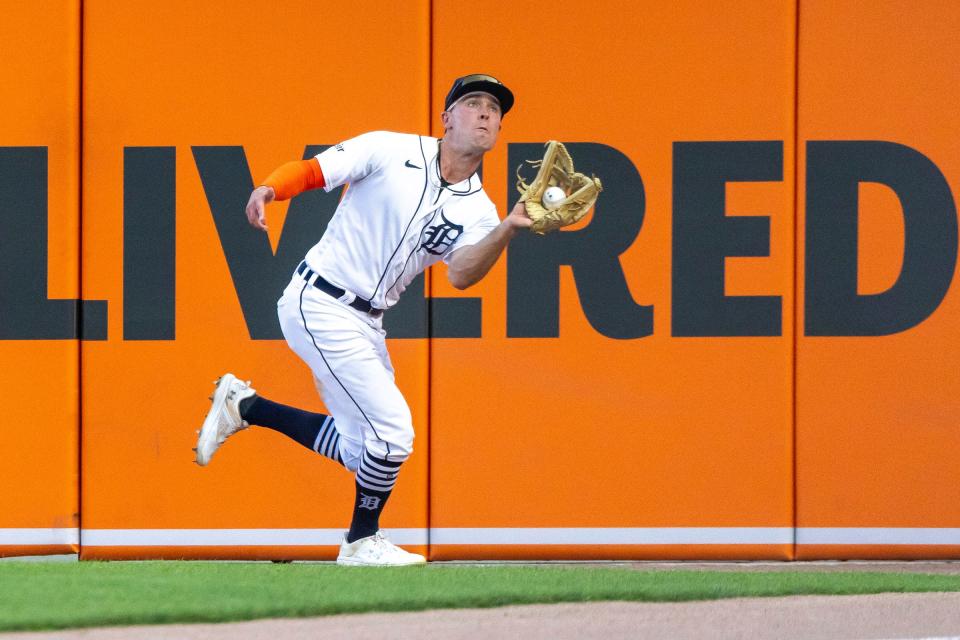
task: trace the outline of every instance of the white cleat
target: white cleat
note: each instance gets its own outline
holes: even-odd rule
[[[244,383],[228,372],[216,381],[216,389],[211,397],[212,405],[200,430],[196,448],[196,463],[201,466],[207,465],[213,455],[228,437],[240,430],[247,428],[249,424],[240,417],[239,406],[240,401],[256,394],[255,390],[249,386],[251,382]]]
[[[381,530],[374,535],[348,543],[344,537],[337,560],[337,565],[356,566],[399,566],[422,565],[426,563],[424,556],[408,552],[391,543]]]

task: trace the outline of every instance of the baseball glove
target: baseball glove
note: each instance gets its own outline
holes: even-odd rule
[[[573,161],[562,142],[548,141],[544,156],[541,160],[525,161],[530,165],[538,168],[538,173],[530,183],[525,182],[520,174],[523,164],[517,169],[517,188],[521,196],[520,201],[525,203],[526,212],[534,222],[530,228],[534,232],[541,235],[572,224],[583,218],[595,202],[602,188],[601,181],[595,176],[589,177],[574,170]],[[549,207],[544,205],[543,196],[547,189],[554,186],[559,187],[567,196]]]

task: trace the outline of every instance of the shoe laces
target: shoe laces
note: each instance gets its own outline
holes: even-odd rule
[[[389,540],[386,534],[380,531],[379,531],[373,535],[373,543],[379,557],[393,552],[395,547]]]
[[[244,382],[237,380],[235,385],[231,385],[231,386],[227,393],[227,400],[234,400],[240,392],[245,391],[250,388],[252,381],[248,380]]]

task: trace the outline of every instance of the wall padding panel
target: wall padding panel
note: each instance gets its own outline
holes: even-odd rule
[[[0,394],[4,417],[0,431],[3,489],[0,493],[0,556],[69,553],[77,551],[79,521],[78,488],[78,391],[79,205],[80,7],[77,1],[57,0],[6,5],[0,27],[0,101],[4,106],[0,124],[0,363]]]
[[[517,93],[516,107],[504,120],[500,143],[483,165],[485,186],[504,214],[515,201],[515,170],[522,160],[538,157],[549,138],[569,142],[580,169],[598,174],[607,186],[591,218],[578,228],[545,237],[518,237],[490,276],[476,287],[459,295],[436,273],[432,295],[472,297],[479,338],[446,338],[441,331],[431,349],[431,521],[434,558],[734,558],[788,558],[793,544],[792,423],[795,3],[743,2],[720,9],[701,3],[592,3],[589,11],[553,11],[547,16],[536,2],[516,2],[508,13],[485,5],[471,11],[469,30],[448,28],[463,17],[461,4],[440,0],[434,4],[434,111],[439,110],[452,77],[477,70],[498,76]],[[515,16],[539,16],[557,47],[531,41],[528,23]]]
[[[169,557],[332,558],[350,519],[354,496],[353,475],[274,432],[256,428],[230,439],[207,468],[195,467],[191,450],[207,408],[214,377],[231,370],[272,400],[323,412],[309,369],[290,351],[279,333],[275,304],[307,249],[319,239],[341,193],[312,192],[268,210],[269,239],[247,225],[243,209],[252,186],[283,162],[300,158],[370,129],[427,130],[429,12],[425,2],[389,7],[340,2],[285,7],[260,1],[197,3],[96,2],[86,4],[84,76],[84,288],[109,303],[99,320],[102,340],[84,342],[83,558]],[[425,549],[427,508],[427,346],[425,338],[398,339],[391,344],[398,383],[409,401],[420,437],[417,450],[404,470],[382,525],[400,531],[395,539]]]
[[[957,251],[956,197],[960,172],[958,101],[960,7],[951,2],[886,2],[870,5],[803,0],[800,13],[800,89],[801,179],[807,183],[800,200],[802,249],[798,281],[805,328],[797,353],[797,426],[798,556],[802,558],[911,558],[956,557],[960,550],[960,472],[955,459],[960,445],[960,338],[960,298],[953,283]]]

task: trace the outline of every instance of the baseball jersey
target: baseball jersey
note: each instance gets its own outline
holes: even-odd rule
[[[309,250],[306,257],[307,265],[333,284],[370,301],[374,308],[388,309],[398,301],[400,295],[418,274],[441,259],[447,262],[456,249],[477,243],[500,223],[495,206],[484,191],[477,173],[457,184],[443,185],[439,173],[438,139],[419,135],[377,131],[364,134],[331,147],[316,156],[324,176],[326,192],[349,182],[345,194],[320,241]]]

